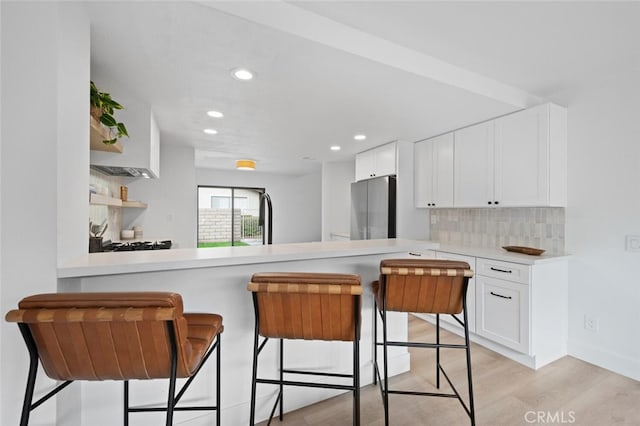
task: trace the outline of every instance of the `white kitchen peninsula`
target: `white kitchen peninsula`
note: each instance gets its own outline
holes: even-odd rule
[[[221,248],[185,249],[90,254],[70,262],[58,269],[58,291],[174,291],[182,294],[186,311],[214,312],[223,315],[225,330],[222,336],[222,418],[225,425],[247,425],[249,410],[254,315],[250,294],[245,288],[254,272],[282,271],[334,272],[361,274],[364,290],[360,358],[362,386],[372,381],[371,367],[372,351],[371,329],[373,316],[370,283],[378,277],[380,259],[407,256],[413,251],[422,252],[436,249],[438,244],[427,241],[386,239],[363,241],[342,241]],[[74,419],[77,424],[109,425],[120,423],[122,414],[122,384],[115,382],[84,382],[81,391],[63,398],[81,398],[81,419]],[[285,343],[285,362],[291,367],[349,372],[351,365],[351,345],[343,342],[316,342],[308,346],[303,340]],[[131,383],[132,404],[163,403],[166,399],[166,384],[156,381]],[[291,410],[335,395],[337,391],[316,389],[300,390],[290,388],[285,393],[285,410]],[[261,384],[258,388],[257,419],[265,419],[274,400],[276,387]],[[214,369],[206,368],[185,398],[205,399],[210,394],[208,384],[213,382]],[[409,370],[409,354],[400,347],[391,352],[391,372],[395,374]],[[277,372],[275,343],[266,346],[261,373]],[[407,330],[406,314],[394,313],[391,331],[394,338],[406,338]],[[177,421],[189,420],[188,425],[211,424],[211,415],[179,412],[176,416]],[[149,424],[161,424],[162,414],[136,414],[131,420]]]

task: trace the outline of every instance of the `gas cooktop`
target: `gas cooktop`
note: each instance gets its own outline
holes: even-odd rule
[[[128,251],[151,250],[170,249],[172,245],[172,240],[164,240],[162,241],[144,241],[122,242],[112,242],[107,244],[103,246],[103,251]]]

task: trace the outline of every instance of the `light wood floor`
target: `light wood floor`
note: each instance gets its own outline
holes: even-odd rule
[[[640,425],[640,382],[630,379],[568,356],[536,371],[532,370],[474,343],[472,347],[472,366],[476,411],[476,424],[481,425],[500,426],[543,424],[573,424],[583,426]],[[390,395],[390,419],[393,426],[416,425],[468,425],[469,421],[464,410],[456,399]],[[352,398],[350,393],[286,414],[282,423],[275,418],[271,425],[350,425],[352,417]],[[411,371],[390,379],[391,388],[402,389],[409,388],[426,391],[435,390],[435,351],[427,349],[411,349]],[[361,425],[384,425],[381,395],[377,387],[370,385],[361,390]],[[441,351],[441,362],[455,385],[466,396],[466,375],[463,349]],[[409,315],[409,333],[412,340],[433,341],[435,333],[433,325]],[[443,341],[458,342],[458,337],[444,331],[441,335]],[[441,378],[441,389],[448,389],[445,379]],[[545,419],[537,419],[539,411]]]

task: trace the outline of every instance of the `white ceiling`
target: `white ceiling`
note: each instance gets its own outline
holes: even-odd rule
[[[354,2],[180,2],[92,2],[87,5],[92,21],[92,67],[112,76],[136,97],[151,103],[162,133],[162,144],[185,144],[196,148],[196,166],[232,169],[236,158],[256,159],[259,171],[296,174],[319,168],[321,161],[347,160],[360,151],[393,140],[416,141],[541,102],[550,100],[569,106],[575,93],[596,85],[621,69],[640,68],[640,3],[548,2],[400,2],[396,1]],[[252,69],[258,76],[251,83],[231,79],[230,70],[240,66]],[[211,108],[225,113],[224,119],[212,119],[204,113]],[[355,142],[352,135],[362,132],[369,136],[365,142]],[[208,126],[220,131],[211,137],[201,131]],[[343,146],[338,153],[329,150],[330,145]]]

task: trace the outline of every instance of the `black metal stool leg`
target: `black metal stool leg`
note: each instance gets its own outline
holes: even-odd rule
[[[217,343],[216,366],[216,426],[220,426],[220,421],[221,413],[220,415],[221,407],[220,403],[221,399],[221,352],[221,332],[217,336]]]
[[[354,391],[354,426],[360,426],[360,378],[359,345],[360,336],[359,333],[360,329],[359,318],[359,314],[360,310],[358,308],[356,315],[355,324],[354,351],[354,363],[353,361],[354,367],[353,372],[354,386],[355,390]]]
[[[440,315],[436,313],[436,388],[439,389],[440,387]]]
[[[377,314],[378,316],[377,307],[377,302],[374,294],[373,317],[373,384],[377,384],[377,371],[376,373],[377,365]]]
[[[279,399],[279,420],[282,421],[283,419],[283,392],[284,370],[284,346],[283,339],[280,339],[280,370]]]
[[[382,318],[383,338],[383,367],[384,371],[383,384],[383,401],[385,420],[385,426],[388,426],[389,422],[389,402],[388,393],[389,389],[388,378],[388,361],[387,332],[387,328],[386,317],[387,313],[383,302]]]
[[[22,426],[27,426],[29,420],[37,372],[39,359],[37,349],[29,328],[28,325],[21,323],[17,323],[30,354],[30,364],[27,383],[23,405],[20,424]]]
[[[175,330],[174,330],[172,321],[167,321],[167,328],[169,335],[169,339],[171,343],[171,373],[169,385],[167,408],[166,425],[171,426],[173,423],[173,417],[175,402],[175,393],[177,370],[177,352]]]
[[[250,425],[253,426],[255,423],[255,413],[256,395],[258,359],[258,328],[256,323],[256,326],[254,336],[253,366],[252,373],[251,403],[250,412]]]
[[[464,327],[466,351],[467,373],[468,384],[469,398],[469,414],[471,421],[471,425],[474,426],[475,424],[475,418],[474,401],[473,392],[472,377],[471,366],[470,345],[468,323],[467,309],[466,302],[466,294],[463,299],[463,305]]]
[[[129,381],[125,379],[124,384],[124,426],[128,426],[129,424]]]

